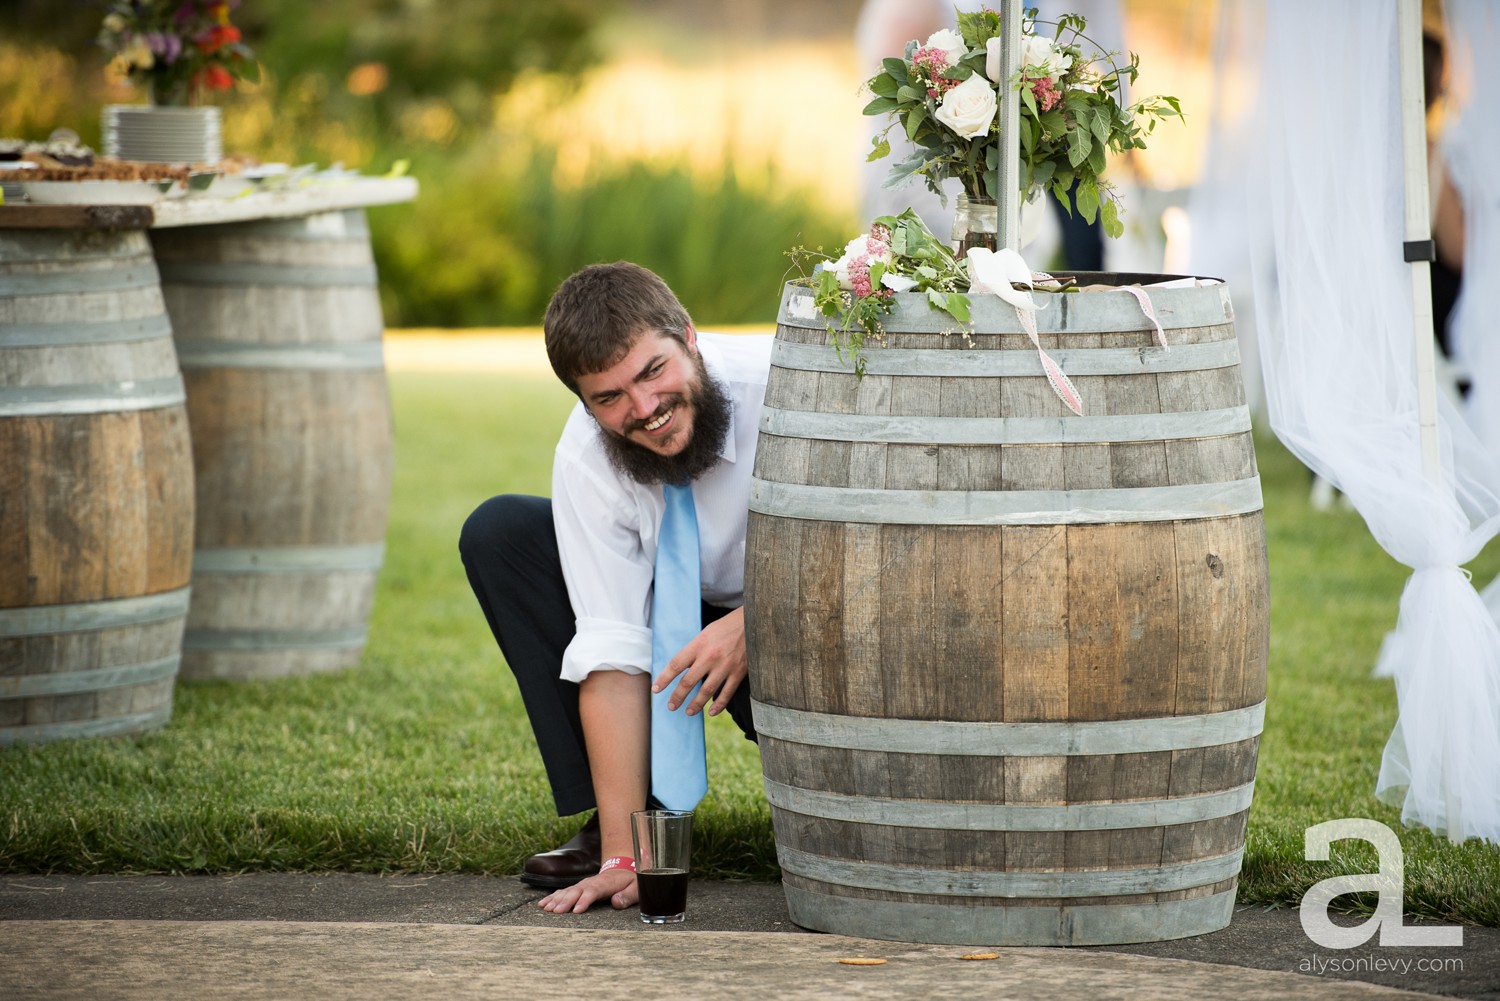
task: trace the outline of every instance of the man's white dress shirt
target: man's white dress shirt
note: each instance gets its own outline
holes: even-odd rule
[[[661,485],[642,485],[613,467],[598,437],[603,433],[581,402],[572,411],[555,452],[552,492],[553,512],[562,566],[576,620],[576,635],[563,656],[562,679],[579,682],[595,670],[651,672],[651,596],[659,526],[665,509]],[[733,406],[731,426],[716,464],[692,484],[699,526],[702,593],[705,602],[732,609],[743,604],[745,541],[750,483],[773,338],[769,335],[721,335],[699,332],[696,340],[710,376],[720,384]]]

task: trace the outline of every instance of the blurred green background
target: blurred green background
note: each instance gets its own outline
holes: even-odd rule
[[[729,323],[773,320],[788,249],[795,244],[843,246],[854,223],[848,202],[834,203],[774,163],[778,151],[749,137],[755,126],[734,112],[731,77],[758,88],[775,69],[748,53],[733,54],[709,39],[686,40],[694,19],[677,22],[669,11],[604,0],[246,0],[232,14],[260,64],[233,92],[216,100],[225,110],[225,153],[247,153],[265,162],[341,164],[379,175],[404,159],[423,186],[419,202],[378,211],[373,229],[388,326],[466,327],[536,324],[556,283],[584,264],[627,257],[662,273],[694,314]],[[0,136],[42,141],[59,125],[100,150],[99,111],[107,103],[145,103],[145,94],[105,80],[103,52],[94,43],[105,8],[100,0],[9,0],[0,6]],[[848,73],[837,115],[859,123],[846,26],[809,83],[830,72]],[[798,92],[789,79],[784,106],[792,113]],[[823,38],[805,40],[815,54]]]
[[[857,64],[853,38],[860,0],[244,0],[232,12],[259,64],[234,91],[214,98],[224,109],[225,150],[271,162],[335,164],[381,175],[403,159],[423,185],[419,201],[371,214],[387,322],[390,327],[471,327],[536,325],[555,284],[581,266],[601,260],[631,259],[660,272],[699,321],[714,324],[773,322],[791,246],[840,248],[863,227],[855,208],[872,121],[861,117],[860,82],[875,69]],[[98,150],[102,105],[146,102],[144,93],[105,79],[105,53],[94,44],[105,9],[104,0],[5,0],[0,3],[0,137],[43,140],[57,127],[71,128]],[[1203,93],[1213,5],[1174,0],[1125,2],[1129,46],[1144,53],[1143,92]],[[1199,129],[1168,130],[1129,171],[1144,187],[1179,188],[1195,167]]]

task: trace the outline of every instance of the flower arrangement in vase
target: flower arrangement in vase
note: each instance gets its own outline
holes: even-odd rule
[[[902,56],[883,59],[882,69],[866,83],[874,97],[863,110],[866,115],[891,114],[893,122],[875,138],[871,161],[890,155],[889,130],[899,125],[913,144],[914,153],[892,166],[885,187],[898,187],[920,177],[941,197],[944,178],[958,178],[966,201],[993,205],[999,194],[998,86],[1004,85],[1019,94],[1020,185],[1023,196],[1049,188],[1070,213],[1075,209],[1090,223],[1099,217],[1108,236],[1123,234],[1115,188],[1102,178],[1108,155],[1145,147],[1144,139],[1161,119],[1182,117],[1178,99],[1160,94],[1121,107],[1121,85],[1136,81],[1139,58],[1132,53],[1123,66],[1102,55],[1107,68],[1083,57],[1085,47],[1096,48],[1084,33],[1087,21],[1079,15],[1064,15],[1055,22],[1037,21],[1035,10],[1028,10],[1022,27],[1021,68],[1008,81],[1000,81],[1001,19],[993,9],[958,14],[958,30],[940,29],[923,42],[909,41]],[[1038,25],[1054,28],[1053,38],[1039,33]]]
[[[110,55],[109,73],[146,86],[153,106],[185,106],[199,104],[205,92],[228,90],[253,62],[253,52],[243,43],[240,29],[230,22],[230,13],[239,0],[116,0],[109,5],[97,41]]]

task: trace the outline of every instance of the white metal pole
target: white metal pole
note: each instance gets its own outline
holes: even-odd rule
[[[1019,134],[1019,96],[1008,83],[1021,67],[1022,0],[1002,0],[1000,7],[1001,29],[1001,54],[999,78],[997,82],[997,120],[999,128],[997,222],[997,247],[1020,251]]]
[[[1405,235],[1412,293],[1419,425],[1424,474],[1433,484],[1440,483],[1441,472],[1437,418],[1437,395],[1434,332],[1430,277],[1431,234],[1421,26],[1421,0],[1398,0],[1398,33],[1405,188]]]

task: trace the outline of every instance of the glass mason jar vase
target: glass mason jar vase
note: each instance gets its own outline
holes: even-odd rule
[[[997,250],[998,208],[996,200],[973,198],[963,193],[957,198],[951,236],[957,257],[962,261],[971,247],[982,247],[992,251]],[[1039,186],[1031,186],[1020,208],[1020,246],[1027,244],[1039,233],[1044,211],[1043,200],[1044,190]]]

